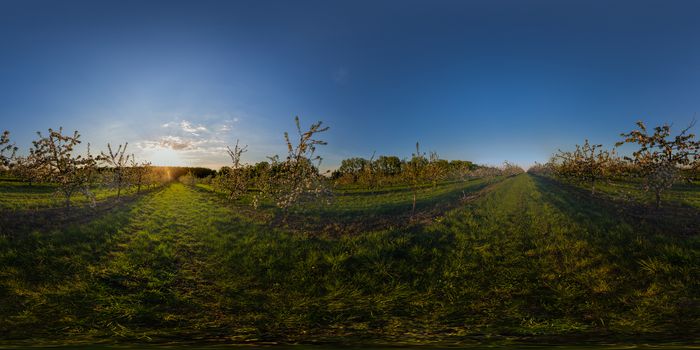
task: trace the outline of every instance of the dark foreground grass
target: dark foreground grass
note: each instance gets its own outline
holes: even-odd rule
[[[55,228],[6,233],[0,237],[0,336],[6,343],[77,342],[165,342],[172,341],[226,343],[305,342],[421,344],[461,344],[493,341],[580,342],[593,340],[610,342],[695,341],[700,333],[700,240],[698,235],[679,235],[654,223],[641,222],[600,205],[595,198],[572,194],[565,186],[523,174],[500,183],[486,195],[446,213],[431,224],[414,225],[329,238],[296,234],[258,222],[231,206],[223,205],[217,195],[176,184],[134,200],[85,224]]]
[[[435,350],[457,350],[461,349],[468,350],[553,350],[629,350],[633,349],[646,350],[685,350],[696,349],[700,347],[683,343],[645,344],[582,344],[568,345],[546,344],[529,344],[506,342],[490,342],[486,344],[473,343],[448,346],[442,345],[400,345],[366,344],[359,345],[345,344],[268,344],[256,346],[245,346],[246,349],[256,350],[261,349],[290,350],[384,350],[410,349]],[[61,350],[65,349],[86,350],[125,350],[138,349],[151,350],[174,349],[206,350],[213,349],[231,349],[237,345],[192,343],[186,344],[139,344],[121,344],[115,345],[109,344],[70,345],[32,346],[4,346],[0,345],[0,349],[20,349],[24,350],[35,349],[44,349],[48,348]]]

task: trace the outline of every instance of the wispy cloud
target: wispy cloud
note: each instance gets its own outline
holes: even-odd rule
[[[217,132],[222,133],[227,133],[233,130],[233,126],[234,124],[239,122],[239,118],[235,117],[232,118],[227,120],[226,120],[218,126]]]
[[[201,125],[196,125],[196,126],[185,120],[184,119],[181,123],[180,121],[180,127],[181,127],[183,131],[191,133],[194,135],[199,135],[196,133],[201,132],[205,132],[209,130],[205,127]]]
[[[135,143],[138,148],[146,150],[151,149],[169,149],[177,151],[186,151],[186,153],[200,153],[215,154],[218,152],[225,151],[226,149],[224,140],[212,139],[201,139],[187,138],[178,136],[168,135],[159,138],[155,140],[146,140]]]
[[[172,129],[178,129],[182,131],[199,137],[202,132],[209,132],[208,128],[200,124],[195,125],[191,121],[183,120],[179,122],[171,122],[163,124],[162,125],[163,128]]]
[[[175,150],[182,150],[192,148],[194,142],[191,140],[187,140],[177,136],[165,136],[156,142],[152,142],[150,146],[158,146],[162,148],[169,148]]]
[[[226,148],[232,130],[239,119],[235,117],[228,116],[223,118],[217,118],[207,117],[205,121],[194,122],[186,119],[176,120],[161,124],[159,130],[155,131],[152,137],[136,142],[135,146],[141,150],[143,154],[157,155],[159,150],[165,150],[176,153],[179,159],[187,161],[187,164],[216,164],[225,162]]]
[[[254,162],[265,160],[267,156],[285,151],[281,131],[273,134],[267,129],[260,128],[260,120],[265,120],[263,116],[251,116],[239,111],[235,113],[203,114],[183,116],[163,116],[159,118],[172,118],[159,120],[149,126],[145,125],[139,126],[143,131],[140,140],[130,143],[139,157],[150,160],[159,165],[188,165],[205,166],[216,168],[229,163],[226,146],[235,144],[236,140],[251,146],[245,157],[245,162]],[[290,129],[294,123],[289,123]]]

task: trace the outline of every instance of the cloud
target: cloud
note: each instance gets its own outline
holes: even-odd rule
[[[218,152],[226,152],[225,142],[224,140],[216,139],[199,139],[187,138],[178,136],[168,135],[155,140],[148,140],[137,142],[136,146],[142,149],[156,149],[160,148],[165,149],[169,149],[179,151],[186,151],[192,153],[210,153],[214,154]]]
[[[241,133],[237,126],[243,118],[235,117],[231,114],[217,116],[201,116],[191,119],[174,119],[168,122],[156,124],[156,128],[148,136],[133,144],[140,149],[139,153],[146,158],[159,159],[164,163],[171,162],[179,164],[190,164],[212,166],[216,167],[226,163],[228,159],[226,145],[232,143],[233,137]],[[247,133],[247,137],[252,136]]]
[[[183,120],[179,122],[171,122],[165,123],[161,125],[163,128],[167,128],[175,130],[176,129],[196,136],[200,136],[200,133],[204,132],[208,132],[208,130],[205,126],[201,125],[195,125],[187,120]]]
[[[182,120],[179,125],[183,131],[193,134],[198,136],[197,132],[204,132],[208,131],[207,128],[201,125],[194,126],[189,122],[185,120]]]
[[[239,118],[235,117],[232,118],[223,122],[223,124],[220,124],[216,130],[220,133],[227,133],[232,130],[233,130],[233,124],[239,122]]]
[[[186,140],[176,136],[165,136],[159,140],[159,145],[164,148],[169,148],[175,150],[181,150],[188,149],[192,147],[194,143],[192,140]]]
[[[185,139],[177,136],[168,135],[161,138],[157,140],[148,140],[139,142],[135,145],[140,148],[143,149],[166,148],[174,150],[184,150],[193,148],[195,144],[194,140]]]

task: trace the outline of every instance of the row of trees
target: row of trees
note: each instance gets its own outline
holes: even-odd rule
[[[255,208],[265,199],[271,199],[283,212],[285,217],[291,207],[297,204],[310,201],[327,201],[330,191],[328,180],[319,170],[322,159],[316,152],[318,146],[326,145],[326,142],[318,138],[320,134],[328,130],[320,121],[311,125],[308,130],[302,130],[299,118],[295,116],[295,121],[297,132],[293,137],[285,132],[284,136],[287,149],[287,154],[285,158],[277,156],[268,157],[268,162],[262,162],[252,165],[247,165],[242,162],[242,156],[247,150],[247,146],[240,146],[237,141],[233,149],[228,148],[228,154],[231,160],[231,165],[221,168],[217,175],[209,180],[214,187],[227,194],[230,200],[235,200],[246,194],[250,190],[254,190],[253,204]]]
[[[124,189],[133,187],[137,193],[145,186],[163,182],[165,174],[161,171],[155,171],[149,162],[137,162],[132,154],[127,154],[127,144],[120,145],[114,150],[110,144],[107,145],[108,151],[93,156],[89,143],[85,154],[79,154],[76,149],[81,143],[79,131],[75,131],[71,134],[64,134],[62,127],[57,130],[49,129],[47,135],[37,132],[38,138],[33,141],[27,156],[16,156],[17,147],[10,143],[9,132],[5,130],[0,141],[0,169],[13,175],[29,184],[43,182],[55,184],[58,191],[64,199],[66,208],[70,208],[72,197],[80,192],[94,204],[95,197],[92,189],[98,182],[116,190],[116,195],[119,199]]]
[[[414,213],[419,189],[430,184],[436,186],[439,181],[451,179],[462,180],[467,178],[515,175],[524,172],[520,167],[506,162],[502,168],[477,166],[469,161],[449,161],[440,159],[436,152],[425,153],[421,151],[418,143],[410,159],[401,159],[395,156],[380,156],[375,160],[374,155],[368,160],[361,158],[352,158],[343,160],[338,170],[334,171],[330,177],[320,173],[319,169],[322,159],[316,152],[318,146],[327,145],[318,136],[329,129],[320,122],[314,123],[306,130],[302,130],[298,116],[295,120],[297,132],[293,138],[287,133],[283,134],[288,151],[286,157],[282,158],[278,156],[268,157],[268,161],[250,165],[243,164],[242,157],[247,150],[247,146],[242,146],[237,142],[233,148],[228,147],[228,154],[231,160],[230,165],[223,167],[216,175],[199,180],[192,174],[181,177],[181,181],[190,184],[197,182],[205,182],[227,195],[230,200],[236,200],[250,191],[254,192],[253,205],[257,206],[263,199],[270,199],[286,214],[291,206],[308,201],[328,201],[332,184],[359,184],[371,189],[390,184],[403,184],[410,187],[413,201],[412,213]]]
[[[333,184],[359,184],[372,188],[395,183],[407,185],[412,191],[414,213],[418,189],[431,184],[435,187],[439,181],[517,174],[523,172],[521,168],[506,162],[502,168],[477,166],[469,161],[449,161],[440,159],[436,152],[423,153],[418,143],[410,159],[401,159],[395,156],[382,156],[376,159],[353,158],[344,160],[339,169],[329,177],[319,172],[322,159],[316,152],[318,146],[327,145],[326,141],[319,139],[319,135],[328,130],[320,121],[303,131],[298,117],[295,117],[296,135],[284,134],[287,151],[286,157],[273,156],[266,162],[249,165],[242,163],[242,157],[248,147],[237,144],[232,148],[227,148],[231,163],[218,172],[202,168],[192,168],[172,169],[174,177],[180,175],[183,182],[193,184],[202,178],[220,191],[225,192],[231,200],[240,198],[251,190],[255,193],[253,203],[255,207],[264,199],[272,200],[286,214],[289,208],[299,203],[310,201],[327,201]],[[116,191],[116,198],[120,197],[125,189],[134,188],[138,193],[144,185],[164,181],[165,174],[147,162],[138,163],[132,154],[127,153],[128,143],[114,147],[108,143],[106,151],[93,155],[88,144],[86,153],[80,155],[75,149],[81,142],[79,133],[65,134],[61,127],[57,130],[50,129],[46,137],[40,132],[26,156],[16,157],[17,147],[10,143],[9,132],[3,133],[0,139],[0,170],[8,170],[15,176],[28,182],[53,182],[65,200],[66,207],[70,207],[72,197],[79,192],[95,201],[91,189],[97,183],[106,184]]]
[[[422,184],[431,183],[435,186],[439,181],[454,180],[464,180],[476,178],[516,175],[525,172],[522,168],[506,161],[501,167],[493,167],[477,165],[469,161],[459,160],[450,161],[439,158],[438,154],[433,151],[428,154],[420,151],[420,147],[417,142],[415,151],[410,159],[401,159],[396,156],[380,156],[375,160],[373,156],[369,159],[356,157],[343,160],[339,168],[333,172],[331,177],[336,184],[357,184],[372,188],[380,187],[389,184],[409,184],[416,181]]]
[[[615,148],[626,144],[634,146],[635,150],[629,155],[622,157],[618,155],[616,149],[606,150],[599,144],[592,144],[587,140],[581,145],[576,145],[573,151],[559,151],[545,164],[537,164],[531,168],[530,172],[553,176],[567,181],[588,184],[592,192],[596,192],[596,184],[616,179],[638,179],[643,190],[653,194],[656,209],[660,206],[662,193],[679,182],[692,180],[700,174],[700,143],[690,131],[695,121],[676,135],[672,135],[671,126],[667,124],[649,130],[641,120],[631,132],[621,134],[622,140],[616,143]]]

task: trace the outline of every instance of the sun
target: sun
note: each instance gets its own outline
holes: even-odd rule
[[[164,166],[184,166],[185,164],[180,151],[174,150],[170,148],[157,147],[147,151],[147,155],[146,153],[145,156],[153,165]]]

